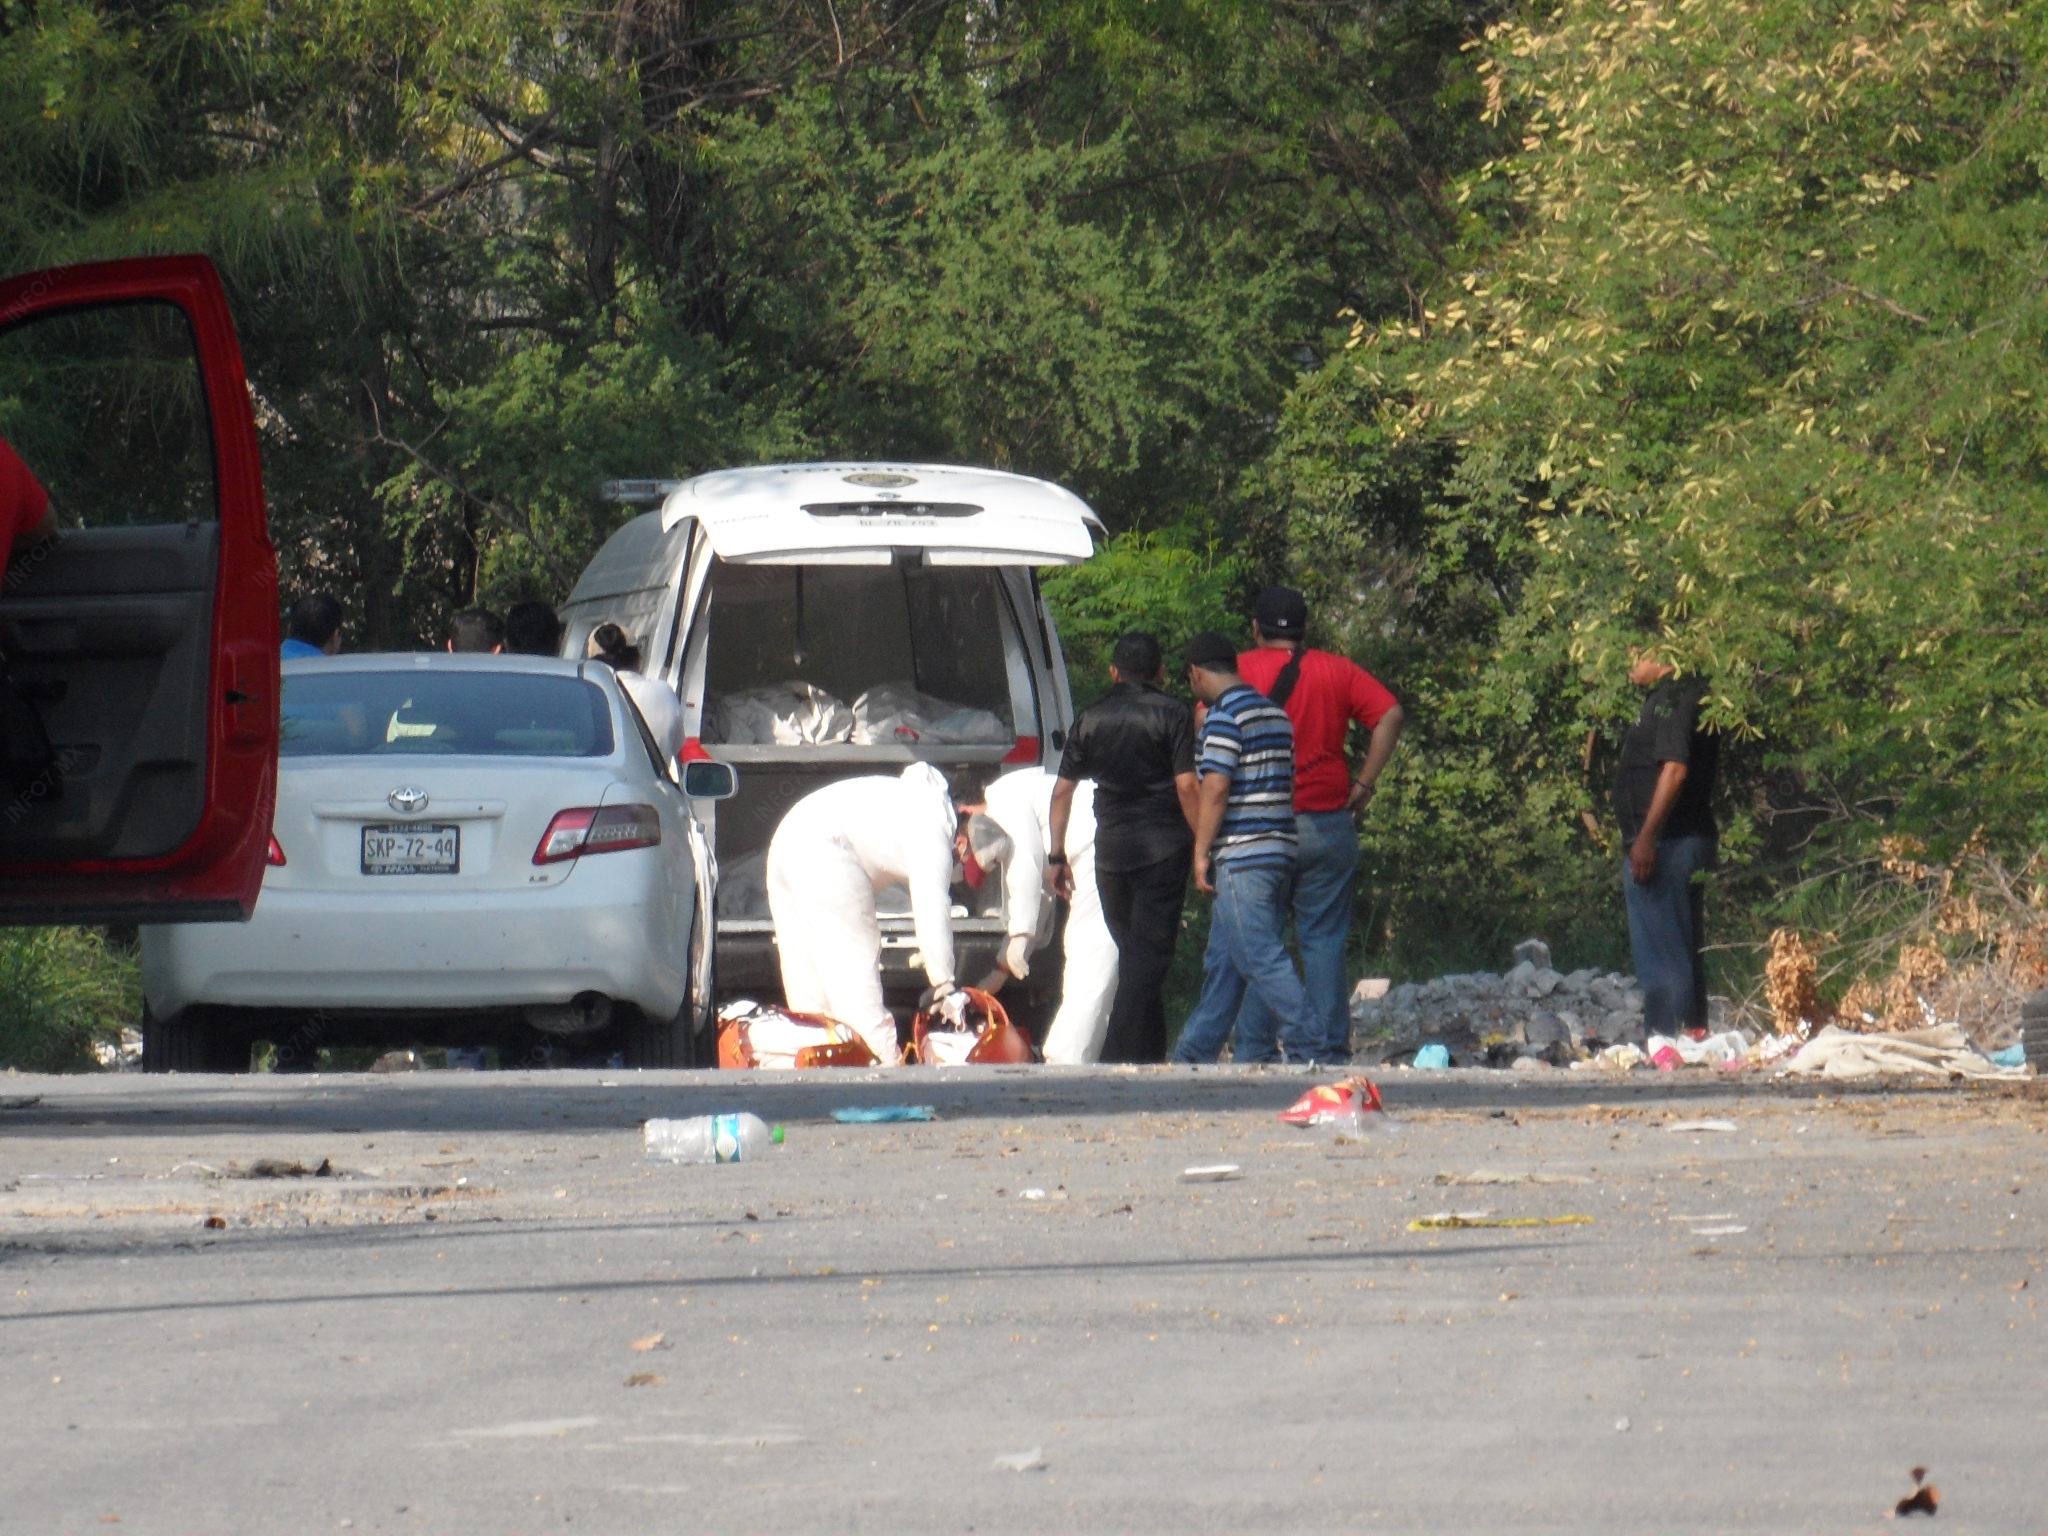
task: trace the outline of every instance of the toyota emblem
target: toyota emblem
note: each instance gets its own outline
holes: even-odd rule
[[[407,786],[393,791],[387,796],[388,802],[395,811],[408,815],[420,813],[429,805],[429,796],[425,790],[415,786]]]

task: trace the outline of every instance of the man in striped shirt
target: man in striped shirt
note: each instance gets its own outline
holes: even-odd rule
[[[1184,1025],[1173,1059],[1187,1064],[1216,1061],[1249,990],[1279,1023],[1279,1045],[1287,1061],[1311,1060],[1323,1047],[1321,1022],[1313,1014],[1283,939],[1298,848],[1293,803],[1293,730],[1288,714],[1238,676],[1236,647],[1223,636],[1208,631],[1194,637],[1184,650],[1190,688],[1209,710],[1197,750],[1198,791],[1193,872],[1199,889],[1215,897],[1200,1000]],[[1240,1034],[1235,1059],[1241,1062],[1270,1059],[1271,1043],[1248,1041]]]

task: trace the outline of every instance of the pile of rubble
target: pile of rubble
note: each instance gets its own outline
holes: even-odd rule
[[[1425,1045],[1445,1046],[1451,1065],[1508,1067],[1527,1057],[1558,1067],[1594,1056],[1606,1047],[1645,1043],[1641,992],[1632,976],[1584,969],[1563,974],[1552,968],[1548,945],[1533,938],[1514,947],[1515,966],[1504,974],[1476,973],[1405,984],[1375,996],[1372,983],[1362,983],[1352,1003],[1355,1058],[1369,1064],[1407,1064]]]

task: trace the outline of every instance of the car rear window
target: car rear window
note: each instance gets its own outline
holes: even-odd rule
[[[481,672],[373,671],[335,669],[287,676],[283,687],[281,757],[465,755],[500,757],[596,758],[610,756],[615,746],[606,694],[594,684],[573,676]]]

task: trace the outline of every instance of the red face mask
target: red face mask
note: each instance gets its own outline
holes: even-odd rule
[[[961,866],[964,881],[971,890],[979,891],[987,879],[988,871],[975,858],[970,848],[961,851]]]

